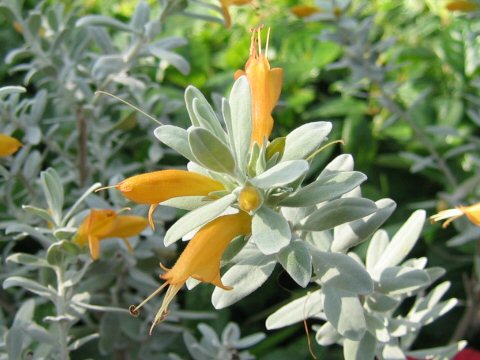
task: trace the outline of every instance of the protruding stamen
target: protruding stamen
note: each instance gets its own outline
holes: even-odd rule
[[[101,191],[113,188],[114,188],[118,185],[113,185],[109,186],[101,187],[97,189],[94,191],[95,193]]]
[[[269,27],[267,31],[266,45],[265,48],[265,56],[268,60],[268,54],[269,44],[269,40],[271,28]]]
[[[133,316],[137,316],[141,308],[154,297],[160,293],[163,289],[165,287],[168,285],[168,282],[166,282],[163,284],[152,293],[144,300],[138,305],[136,306],[132,305],[129,307],[129,311]]]

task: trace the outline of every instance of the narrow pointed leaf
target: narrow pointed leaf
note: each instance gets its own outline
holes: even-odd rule
[[[333,125],[329,122],[313,122],[300,126],[287,135],[285,143],[285,147],[282,159],[282,161],[301,159],[305,159],[309,155],[315,151],[326,138],[326,137],[330,132]]]
[[[354,171],[346,171],[331,174],[323,177],[302,188],[294,194],[281,202],[281,206],[289,206],[298,207],[311,206],[319,203],[337,198],[355,188],[365,181],[368,178],[362,173]]]
[[[188,139],[191,151],[196,159],[198,163],[211,170],[222,173],[233,174],[235,170],[235,161],[228,147],[209,131],[202,128],[194,128],[196,127],[188,129]]]
[[[235,195],[229,193],[229,195],[196,209],[186,214],[170,227],[166,233],[164,239],[165,246],[168,246],[181,238],[186,234],[205,224],[218,216],[232,204],[235,200]]]
[[[196,160],[190,149],[188,138],[188,132],[182,128],[170,125],[165,125],[158,127],[154,130],[154,134],[157,138],[159,140],[166,145],[176,151],[187,159],[191,161],[196,161]]]
[[[371,214],[377,210],[377,208],[374,202],[370,200],[362,198],[341,198],[330,202],[315,211],[304,219],[302,219],[297,227],[302,230],[319,231],[330,229],[341,224],[356,220],[362,218]]]
[[[283,186],[289,184],[293,182],[302,176],[308,171],[309,167],[308,162],[304,160],[293,160],[280,163],[267,170],[250,181],[252,184],[260,188],[265,189]]]
[[[283,248],[289,244],[291,239],[291,232],[288,224],[284,217],[269,208],[263,206],[256,212],[252,219],[252,230],[251,241],[255,243],[261,252],[267,255],[278,253]]]

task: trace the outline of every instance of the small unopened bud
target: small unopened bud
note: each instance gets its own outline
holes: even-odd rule
[[[262,205],[263,201],[263,197],[260,191],[256,188],[252,186],[245,186],[241,191],[238,198],[239,202],[240,209],[246,212],[250,212],[256,210]]]

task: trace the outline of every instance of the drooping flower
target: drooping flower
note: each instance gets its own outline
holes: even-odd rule
[[[446,220],[441,227],[445,228],[453,221],[465,215],[475,226],[480,226],[480,203],[475,204],[470,206],[457,206],[456,208],[444,210],[430,217],[432,222],[436,222]]]
[[[234,77],[236,79],[245,74],[249,82],[252,95],[252,115],[253,119],[252,144],[256,142],[261,146],[270,135],[273,128],[273,119],[271,114],[279,99],[283,80],[283,69],[279,68],[271,68],[268,59],[268,45],[269,33],[268,31],[266,45],[264,54],[262,53],[261,42],[261,28],[253,30],[252,35],[249,60],[246,63],[245,70],[236,70]]]
[[[251,231],[251,217],[246,213],[241,210],[238,214],[226,215],[217,218],[203,226],[195,235],[182,253],[173,267],[169,269],[162,267],[167,272],[160,276],[165,282],[139,305],[130,307],[130,313],[133,315],[138,315],[138,311],[152,298],[161,292],[164,288],[168,286],[166,293],[161,306],[156,315],[150,330],[150,335],[154,327],[159,323],[167,316],[169,304],[188,279],[191,277],[202,282],[211,283],[223,289],[228,290],[231,288],[223,284],[220,277],[220,261],[222,256],[232,239],[240,235],[248,235]]]
[[[148,217],[151,227],[154,228],[153,218],[152,220],[153,213],[158,204],[172,198],[186,196],[206,196],[212,192],[224,190],[224,186],[219,182],[203,175],[197,173],[181,170],[162,170],[133,176],[122,181],[115,186],[126,198],[137,203],[151,205],[149,211]]]
[[[0,134],[0,156],[9,156],[16,152],[22,145],[22,143],[16,139],[7,135],[4,134]]]
[[[298,17],[301,18],[307,17],[313,15],[313,14],[321,12],[322,10],[321,8],[317,6],[297,5],[298,6],[294,6],[291,8],[291,12]]]
[[[465,0],[456,0],[458,1],[453,1],[449,3],[446,5],[446,9],[450,11],[458,11],[471,12],[477,10],[479,7],[479,5],[471,1]]]
[[[106,209],[98,210],[93,209],[90,213],[83,221],[73,241],[82,246],[89,245],[90,253],[93,260],[97,260],[100,255],[100,241],[109,238],[121,238],[131,253],[133,249],[127,238],[135,236],[145,229],[148,223],[146,219],[140,216],[128,215],[119,215],[113,210]]]
[[[253,0],[220,0],[221,5],[224,18],[225,22],[225,26],[226,28],[230,28],[231,24],[231,19],[228,8],[233,5],[244,5],[252,3]]]

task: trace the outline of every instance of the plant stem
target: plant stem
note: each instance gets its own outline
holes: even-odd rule
[[[381,84],[377,84],[381,91],[381,99],[390,111],[397,114],[402,117],[407,124],[411,127],[415,134],[422,143],[427,149],[430,153],[434,160],[437,164],[438,168],[442,171],[451,187],[454,188],[458,186],[458,183],[455,177],[445,161],[439,154],[430,140],[421,127],[418,126],[408,112],[407,112],[387,94]]]
[[[66,315],[67,311],[66,304],[66,295],[65,288],[63,284],[63,268],[61,265],[56,267],[55,271],[57,280],[57,295],[55,303],[57,317],[61,317]],[[68,339],[68,335],[70,327],[70,324],[67,319],[63,319],[58,322],[58,341],[59,347],[58,349],[59,359],[64,360],[69,360]]]
[[[79,183],[80,187],[84,187],[87,179],[88,174],[87,159],[87,144],[88,140],[87,135],[87,125],[85,117],[81,108],[77,107],[76,111],[77,127],[79,136],[78,137],[78,145],[79,149],[78,154]]]

